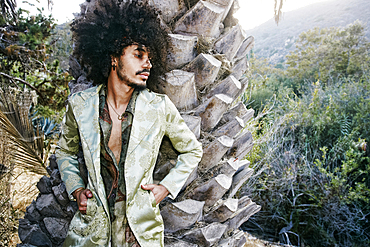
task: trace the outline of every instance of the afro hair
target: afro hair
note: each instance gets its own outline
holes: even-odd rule
[[[117,57],[121,55],[124,48],[133,44],[139,44],[144,45],[149,48],[152,57],[151,61],[153,66],[151,70],[151,75],[147,82],[148,88],[152,88],[158,80],[167,70],[167,52],[169,40],[167,31],[162,27],[158,11],[152,7],[146,2],[139,2],[135,0],[125,2],[110,0],[97,0],[92,10],[76,19],[71,25],[71,29],[73,33],[74,49],[74,55],[87,70],[87,78],[93,81],[94,85],[106,83],[111,67],[111,56]]]

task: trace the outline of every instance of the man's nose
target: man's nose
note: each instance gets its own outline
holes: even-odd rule
[[[151,69],[152,67],[152,66],[151,62],[149,58],[147,58],[144,64],[144,67],[148,69]]]

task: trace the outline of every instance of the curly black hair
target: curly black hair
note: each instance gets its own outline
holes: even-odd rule
[[[152,57],[151,60],[153,66],[151,70],[151,75],[147,82],[148,88],[152,88],[160,77],[167,71],[167,64],[166,59],[169,40],[167,31],[161,25],[159,17],[159,11],[150,6],[147,2],[139,2],[135,0],[125,2],[112,0],[98,0],[93,11],[75,20],[71,25],[71,29],[73,33],[74,49],[73,53],[80,62],[82,66],[89,68],[87,72],[87,78],[92,80],[94,85],[106,83],[111,67],[111,56],[119,57],[125,47],[134,44],[139,44],[144,45],[149,48]]]

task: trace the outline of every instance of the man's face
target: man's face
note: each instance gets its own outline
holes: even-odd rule
[[[124,48],[123,53],[119,58],[117,69],[117,75],[120,80],[127,85],[134,88],[142,89],[146,88],[146,82],[150,74],[150,70],[152,66],[150,60],[150,54],[148,50],[149,49],[142,45],[138,45],[134,44]]]

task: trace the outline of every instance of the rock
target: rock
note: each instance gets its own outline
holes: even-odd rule
[[[231,121],[219,128],[215,130],[212,134],[216,137],[220,136],[225,135],[231,138],[235,137],[245,126],[244,120],[238,117],[235,117],[233,121]]]
[[[48,217],[53,217],[62,218],[66,216],[63,212],[61,207],[60,205],[55,198],[53,194],[42,194],[37,198],[36,202],[36,206],[37,210],[41,213],[41,215]]]
[[[196,222],[201,218],[202,214],[203,207],[205,203],[203,202],[192,200],[185,200],[180,202],[168,204],[161,209],[161,215],[162,215],[165,227],[165,231],[174,232],[179,230],[188,228]]]
[[[179,68],[193,60],[196,56],[197,52],[195,48],[198,40],[197,36],[186,36],[178,34],[169,34],[170,40],[170,47],[168,55],[168,65],[170,69],[172,69]]]
[[[77,81],[75,80],[70,81],[68,84],[71,94],[85,90],[93,86],[92,82],[87,80],[86,76],[83,74],[78,77]]]
[[[40,247],[51,247],[52,243],[45,233],[41,230],[40,226],[36,224],[32,224],[26,219],[20,219],[19,221],[18,234],[21,241],[30,245],[32,245]]]
[[[238,80],[240,79],[243,74],[247,71],[249,67],[249,63],[248,62],[247,57],[245,57],[240,60],[232,67],[232,71],[234,71],[230,74],[233,76]]]
[[[52,188],[53,192],[55,196],[59,203],[63,206],[65,206],[70,202],[68,194],[66,190],[65,184],[63,183],[58,184],[60,185],[54,186]]]
[[[232,178],[227,177],[226,175],[221,174],[216,177],[211,179],[205,183],[196,188],[190,193],[189,197],[192,199],[200,201],[205,201],[205,206],[211,206],[215,204],[225,193],[230,187],[232,182]]]
[[[229,157],[233,157],[237,158],[241,160],[243,159],[245,155],[249,153],[253,146],[253,139],[252,135],[249,131],[245,131],[239,135],[235,140],[233,146],[228,150],[227,155]]]
[[[254,46],[254,37],[252,36],[250,36],[244,40],[238,51],[235,56],[234,60],[237,61],[241,59],[246,57],[247,55]]]
[[[171,100],[179,110],[188,110],[193,108],[198,105],[197,95],[195,85],[194,77],[194,73],[192,73],[180,70],[173,70],[170,72],[166,73],[165,79],[162,83],[158,85],[158,89],[161,93],[165,93]]]
[[[184,234],[184,239],[194,243],[198,243],[201,246],[209,247],[217,243],[220,239],[225,231],[227,227],[227,226],[224,225],[216,222],[209,225],[205,227],[192,230]]]
[[[180,6],[178,0],[150,0],[149,3],[149,4],[153,6],[157,9],[161,11],[161,16],[166,23],[170,22],[179,12],[181,12]]]
[[[239,210],[233,215],[236,215],[227,221],[228,228],[227,226],[227,231],[234,229],[238,229],[241,225],[242,224],[246,221],[253,215],[259,211],[261,207],[255,203],[254,202],[250,202],[250,203],[241,209]]]
[[[214,88],[210,91],[206,97],[206,98],[210,98],[215,95],[218,94],[223,94],[228,96],[233,99],[236,99],[240,92],[242,87],[241,84],[234,76],[230,75],[222,81]]]
[[[201,53],[203,54],[200,54],[183,69],[190,72],[193,72],[195,75],[195,80],[196,86],[198,90],[201,90],[206,86],[213,83],[215,80],[221,67],[222,62],[218,60],[211,55]]]
[[[46,176],[44,176],[38,181],[36,186],[42,195],[43,194],[47,194],[51,193],[51,185],[50,178]]]
[[[224,13],[226,9],[211,3],[203,1],[199,1],[199,2],[177,21],[174,28],[174,33],[184,33],[198,35],[196,34],[201,34],[207,37],[214,37],[218,36],[220,32],[219,27],[221,23]]]
[[[224,155],[230,148],[233,144],[234,140],[232,138],[225,136],[221,136],[212,142],[207,146],[204,149],[202,158],[198,166],[199,171],[204,172],[205,172],[213,167],[217,165]]]
[[[38,247],[30,244],[17,244],[16,247]]]
[[[42,218],[41,214],[38,211],[36,207],[36,202],[33,200],[31,204],[26,208],[25,218],[29,220],[30,222],[35,223],[41,220]]]
[[[69,220],[65,219],[55,218],[51,217],[47,217],[43,220],[45,227],[50,235],[52,240],[60,244],[63,242],[67,235],[68,230],[70,222]]]
[[[235,175],[234,175],[232,183],[229,194],[230,199],[232,197],[233,197],[246,180],[250,178],[250,177],[253,173],[253,169],[249,168],[246,167],[245,169],[240,172]]]
[[[226,200],[223,203],[206,215],[203,217],[204,221],[208,223],[217,222],[223,222],[227,220],[231,215],[237,211],[238,207],[238,199],[234,199],[230,198]]]
[[[246,238],[244,232],[239,230],[235,230],[235,233],[230,237],[226,239],[221,240],[218,244],[218,247],[243,247],[246,242]]]
[[[58,169],[58,165],[56,161],[56,157],[55,154],[52,154],[49,159],[49,166],[47,168],[48,173],[51,177],[52,171],[54,171],[56,169]]]
[[[189,128],[194,134],[197,138],[198,139],[200,138],[200,134],[201,118],[197,116],[186,115],[182,115],[183,118],[185,122]]]
[[[68,218],[71,220],[77,211],[78,209],[77,202],[75,201],[70,201],[70,202],[67,206],[65,210],[65,212]]]
[[[218,40],[218,41],[215,42],[215,46],[214,47],[217,52],[221,54],[225,54],[227,59],[231,62],[238,51],[246,37],[245,33],[240,25],[241,24],[239,24],[235,26]]]
[[[209,131],[215,127],[220,120],[222,116],[227,110],[231,103],[232,103],[233,99],[226,95],[221,94],[217,94],[200,106],[195,110],[195,114],[200,116],[202,120],[201,122],[201,126],[203,131]]]
[[[53,170],[51,175],[50,180],[52,186],[55,186],[61,183],[62,183],[62,182],[59,170],[55,169],[56,170]]]
[[[83,70],[82,70],[81,66],[75,57],[71,55],[70,57],[69,55],[69,70],[68,70],[71,75],[76,79],[78,79],[81,75]]]

